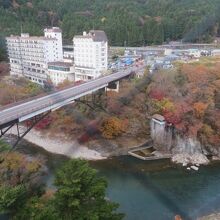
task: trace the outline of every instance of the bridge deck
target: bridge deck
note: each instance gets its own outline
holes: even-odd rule
[[[131,74],[132,71],[136,71],[141,69],[144,67],[134,68],[126,70],[109,75],[99,78],[93,80],[74,87],[69,88],[41,97],[33,97],[33,100],[22,103],[16,103],[11,106],[6,106],[2,109],[0,109],[0,127],[4,127],[4,125],[16,120],[20,122],[28,119],[36,115],[58,108],[74,101],[74,100],[92,92],[105,87],[111,82],[116,81]]]

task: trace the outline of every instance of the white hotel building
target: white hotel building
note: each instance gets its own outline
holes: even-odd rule
[[[87,81],[88,80],[93,79],[98,77],[107,70],[108,66],[108,40],[106,35],[104,31],[94,30],[93,30],[88,33],[84,32],[83,31],[83,35],[78,35],[73,38],[74,55],[75,71],[75,79],[76,81],[81,80]]]
[[[48,79],[47,66],[49,62],[61,61],[63,60],[62,37],[62,32],[60,28],[54,27],[53,28],[44,30],[44,37],[39,37],[29,36],[29,34],[21,34],[21,36],[11,36],[6,38],[9,58],[10,60],[10,74],[15,76],[23,76],[27,78],[33,82],[43,85]]]
[[[55,62],[49,62],[48,65],[48,75],[50,79],[55,86],[59,86],[58,85],[66,80],[71,81],[75,81],[74,67],[72,63],[66,62],[57,61]]]

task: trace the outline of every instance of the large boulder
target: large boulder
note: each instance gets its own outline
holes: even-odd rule
[[[172,157],[172,162],[180,164],[208,164],[209,162],[208,158],[203,154],[201,153],[190,154],[186,153],[177,153],[179,154],[174,154]]]

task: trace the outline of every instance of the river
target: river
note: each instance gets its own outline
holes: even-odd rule
[[[180,214],[184,219],[193,219],[216,211],[220,211],[220,162],[213,163],[208,166],[204,166],[200,167],[199,171],[189,171],[180,166],[172,164],[169,160],[147,161],[142,161],[128,156],[124,156],[100,161],[90,162],[91,166],[99,170],[99,175],[105,176],[108,182],[107,197],[120,204],[119,211],[126,213],[125,220],[173,220],[175,215]],[[63,156],[51,154],[36,146],[25,142],[20,146],[19,151],[25,152],[32,155],[40,154],[46,158],[49,171],[47,178],[48,187],[53,187],[53,177],[55,169],[61,165],[67,158]]]

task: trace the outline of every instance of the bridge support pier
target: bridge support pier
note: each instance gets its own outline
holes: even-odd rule
[[[101,109],[105,111],[106,101],[106,89],[104,88],[101,89],[95,92],[93,92],[90,94],[75,100],[76,103],[80,103],[84,104],[93,110],[97,109]]]
[[[106,91],[113,91],[119,93],[119,83],[120,85],[119,81],[115,81],[117,82],[113,82],[109,83],[107,87],[106,86]]]

